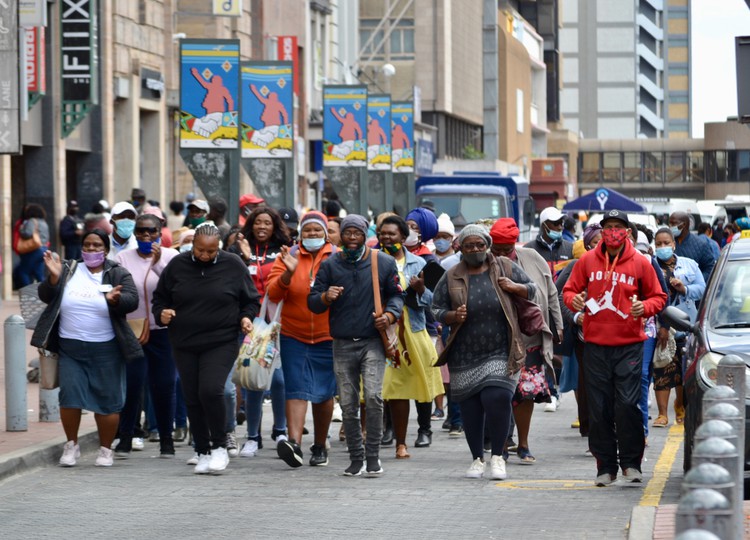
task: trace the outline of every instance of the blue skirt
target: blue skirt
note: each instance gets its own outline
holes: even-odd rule
[[[59,403],[61,408],[83,409],[104,415],[120,412],[124,404],[126,379],[125,372],[125,363],[116,339],[106,342],[86,342],[78,340],[59,338]]]
[[[285,396],[287,400],[293,399],[309,401],[315,404],[324,402],[332,398],[336,392],[336,381],[333,368],[332,341],[326,341],[314,344],[306,344],[291,337],[280,335],[280,344],[281,364],[284,376],[285,386]]]

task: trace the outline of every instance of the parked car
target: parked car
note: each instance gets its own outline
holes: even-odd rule
[[[740,239],[728,245],[722,252],[710,277],[695,324],[691,324],[687,315],[676,307],[667,307],[664,316],[676,330],[691,332],[686,345],[684,387],[686,414],[685,421],[684,470],[689,470],[695,433],[702,420],[702,399],[704,392],[716,385],[718,364],[723,356],[733,354],[743,359],[746,365],[746,385],[750,380],[750,239]],[[746,427],[745,442],[745,470],[744,475],[746,487],[750,478],[750,425],[750,399],[746,397],[744,406]]]

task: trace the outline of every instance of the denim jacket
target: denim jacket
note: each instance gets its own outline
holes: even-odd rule
[[[433,292],[426,287],[423,295],[417,295],[417,304],[421,309],[416,310],[405,305],[404,307],[408,310],[410,323],[411,332],[418,332],[426,329],[426,319],[425,310],[431,307],[433,296]],[[405,286],[408,287],[411,277],[418,276],[426,264],[425,260],[421,257],[413,254],[407,250],[403,250],[407,253],[404,266]]]
[[[702,273],[698,264],[692,259],[686,257],[676,256],[676,262],[673,275],[682,282],[686,288],[686,294],[674,294],[669,300],[669,305],[677,306],[684,311],[690,316],[692,322],[695,322],[697,315],[697,309],[696,302],[701,300],[705,292],[706,284]]]

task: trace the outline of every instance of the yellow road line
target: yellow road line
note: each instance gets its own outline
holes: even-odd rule
[[[675,424],[669,430],[667,438],[661,453],[654,467],[654,471],[653,476],[645,488],[638,506],[658,506],[668,480],[679,449],[684,439],[684,426]]]

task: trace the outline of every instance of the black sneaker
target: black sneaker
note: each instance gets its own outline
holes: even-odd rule
[[[277,445],[277,455],[288,465],[295,468],[303,465],[303,453],[299,445],[293,440],[284,439],[279,441]]]
[[[160,458],[175,458],[175,452],[174,445],[172,440],[162,439],[160,442]]]
[[[271,436],[273,441],[276,442],[278,437],[283,436],[285,439],[287,435],[285,430],[278,430],[274,429],[272,430],[272,434]]]
[[[309,466],[328,466],[328,453],[325,446],[316,445],[312,445],[310,449],[312,455],[309,461]]]
[[[351,477],[356,476],[360,476],[364,469],[364,465],[362,460],[353,460],[348,468],[344,471],[343,475]]]
[[[451,428],[451,421],[450,416],[447,416],[442,425],[442,430],[450,430]]]
[[[129,456],[132,449],[132,437],[127,436],[120,439],[114,450],[114,457],[118,459],[127,459]]]
[[[383,469],[380,461],[377,456],[367,456],[367,463],[366,472],[369,477],[374,477],[378,476],[383,473]]]

